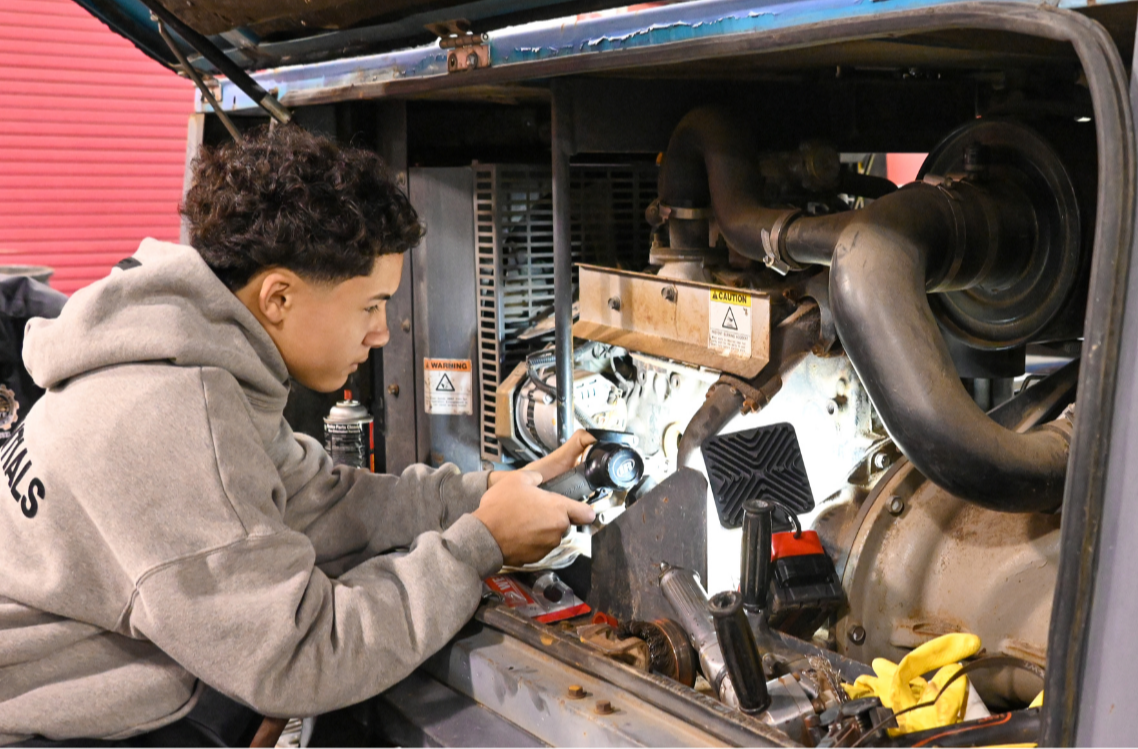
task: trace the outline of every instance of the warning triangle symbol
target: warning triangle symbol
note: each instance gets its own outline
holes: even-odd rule
[[[733,312],[733,308],[729,306],[722,324],[722,328],[726,329],[738,331],[739,329]]]
[[[455,392],[455,389],[449,377],[446,373],[443,373],[442,377],[439,381],[435,389],[436,391],[443,392]]]

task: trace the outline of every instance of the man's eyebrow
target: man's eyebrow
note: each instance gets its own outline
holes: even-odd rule
[[[373,295],[370,299],[370,301],[385,301],[390,300],[392,294],[386,293],[378,293],[380,294]]]

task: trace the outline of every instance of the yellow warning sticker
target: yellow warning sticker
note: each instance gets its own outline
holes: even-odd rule
[[[709,328],[708,347],[724,354],[750,357],[752,336],[752,298],[750,294],[733,290],[711,289],[710,293],[708,313],[708,324]]]
[[[471,415],[473,411],[472,364],[470,360],[436,359],[423,358],[425,399],[425,412],[429,414],[452,415]]]

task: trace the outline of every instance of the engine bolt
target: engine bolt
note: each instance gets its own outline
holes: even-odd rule
[[[571,699],[583,699],[587,694],[584,688],[579,685],[572,685],[568,687],[568,697]]]
[[[595,705],[595,712],[600,715],[609,715],[613,713],[614,709],[609,700],[598,700]]]
[[[614,311],[620,311],[621,307],[621,301],[620,297],[614,297],[609,298],[608,303],[609,308]]]
[[[392,384],[387,387],[387,392],[394,397],[398,396],[400,392],[400,388],[398,384]]]
[[[877,454],[873,458],[873,467],[878,470],[882,470],[889,467],[892,462],[891,457],[887,454],[882,452]]]
[[[677,292],[675,288],[670,286],[661,288],[661,294],[664,299],[669,302],[675,302],[677,298]]]
[[[865,642],[866,636],[866,630],[860,625],[855,624],[848,629],[848,638],[850,642],[856,645],[860,645]]]
[[[904,500],[899,496],[895,495],[890,498],[888,508],[890,513],[895,516],[899,516],[904,511],[905,507]]]

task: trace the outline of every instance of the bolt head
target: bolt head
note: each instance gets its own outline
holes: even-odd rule
[[[682,381],[680,375],[677,373],[672,373],[669,378],[669,383],[672,388],[679,388]]]
[[[411,321],[408,319],[404,319],[401,323],[401,328],[403,332],[407,333],[411,331]]]
[[[677,298],[677,293],[675,288],[669,286],[661,288],[661,294],[664,299],[669,302],[675,302]]]
[[[847,632],[847,635],[850,642],[856,645],[860,645],[865,642],[866,636],[866,630],[860,625],[855,624],[850,627]]]
[[[892,462],[890,456],[884,453],[878,453],[873,458],[873,465],[875,469],[881,470],[889,467]]]
[[[615,311],[619,311],[621,308],[621,301],[620,297],[611,297],[608,301],[608,305],[611,310]]]
[[[602,715],[608,715],[613,713],[614,709],[609,700],[598,700],[595,705],[595,713]]]
[[[467,69],[472,70],[478,68],[479,62],[477,53],[471,52],[473,53],[468,54],[466,60],[466,65]]]
[[[387,387],[387,391],[390,395],[394,396],[398,396],[400,391],[400,385],[392,383]]]
[[[889,501],[888,508],[890,513],[896,516],[902,514],[905,508],[904,500],[899,496],[893,495]]]
[[[585,689],[579,685],[570,685],[567,694],[570,699],[583,699],[586,695]]]

